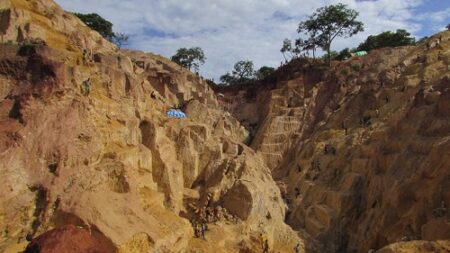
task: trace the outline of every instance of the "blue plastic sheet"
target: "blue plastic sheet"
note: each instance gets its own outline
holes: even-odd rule
[[[186,114],[180,110],[174,109],[169,109],[167,112],[167,116],[172,118],[176,118],[180,119],[182,118],[186,118]]]

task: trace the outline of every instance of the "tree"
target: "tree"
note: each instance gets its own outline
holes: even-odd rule
[[[121,33],[114,33],[113,37],[111,38],[111,42],[115,44],[119,48],[123,47],[122,46],[127,44],[129,37],[127,34]]]
[[[129,38],[128,34],[120,33],[113,33],[113,24],[99,15],[95,13],[88,14],[74,13],[74,14],[89,27],[94,30],[98,32],[106,39],[115,44],[121,49],[121,46],[126,44]]]
[[[200,47],[194,47],[192,48],[181,48],[177,50],[176,54],[171,57],[171,60],[184,67],[190,70],[192,69],[198,72],[200,65],[204,65],[206,58],[203,51]]]
[[[286,62],[288,61],[288,58],[290,58],[289,60],[297,56],[300,52],[298,47],[293,47],[291,40],[287,39],[284,39],[282,47],[280,51],[281,51]]]
[[[220,77],[221,84],[224,85],[232,85],[237,83],[237,81],[235,77],[228,72],[228,73],[225,74]]]
[[[315,59],[315,52],[318,47],[320,47],[321,43],[321,41],[320,43],[317,37],[311,36],[309,39],[305,40],[304,40],[300,38],[295,41],[295,49],[298,54],[299,54],[303,51],[305,51],[308,56],[309,54],[310,49],[312,51],[313,59]]]
[[[346,49],[341,50],[334,59],[341,61],[342,61],[349,58],[350,57],[351,57],[350,49],[348,48],[344,48]]]
[[[253,62],[248,60],[242,60],[235,63],[234,68],[234,70],[232,72],[233,76],[236,77],[239,82],[244,82],[248,81],[252,79],[254,75],[253,64]]]
[[[78,13],[74,13],[74,15],[75,15],[88,26],[92,29],[100,33],[103,37],[107,39],[111,39],[114,35],[113,30],[112,31],[113,24],[105,19],[99,15],[95,13],[85,14]]]
[[[253,62],[248,60],[242,60],[235,63],[231,75],[229,72],[224,75],[223,74],[220,78],[222,84],[227,85],[231,85],[241,83],[245,83],[254,80],[256,74],[253,69]],[[266,68],[270,68],[268,67],[262,67],[262,71],[264,71],[268,72]]]
[[[446,27],[446,29],[450,31],[450,22]]]
[[[331,64],[331,42],[337,37],[343,37],[348,38],[364,30],[362,22],[355,20],[359,14],[356,10],[348,9],[346,5],[339,3],[339,4],[327,6],[319,8],[305,21],[300,22],[297,32],[309,35],[309,43],[322,48],[328,53],[328,63]]]
[[[257,80],[263,80],[269,76],[276,71],[275,70],[273,67],[271,67],[263,66],[255,72],[255,76]]]
[[[364,42],[359,45],[357,49],[360,51],[369,51],[375,49],[386,47],[393,47],[411,45],[415,44],[415,38],[410,36],[411,34],[405,30],[399,28],[395,33],[388,31],[375,35],[368,36],[368,37]]]
[[[239,61],[234,64],[234,69],[232,72],[234,77],[236,77],[239,82],[245,82],[250,80],[253,79],[254,74],[255,74],[253,70],[253,62],[248,60],[241,60],[243,61]]]

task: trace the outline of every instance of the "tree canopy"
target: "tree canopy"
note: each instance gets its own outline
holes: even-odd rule
[[[286,61],[287,61],[297,56],[300,52],[300,48],[297,44],[293,46],[291,40],[286,38],[287,39],[284,39],[282,47],[280,51],[282,54],[285,60]]]
[[[120,48],[124,45],[126,45],[128,41],[129,37],[129,35],[122,33],[114,33],[113,37],[111,38],[111,42],[115,44]]]
[[[308,39],[304,40],[300,38],[295,41],[296,50],[299,54],[300,53],[304,51],[308,56],[309,54],[310,49],[312,52],[313,59],[315,59],[315,55],[316,49],[323,46],[323,44],[320,40],[319,38],[318,38],[314,35],[310,35],[310,36]]]
[[[351,52],[349,48],[346,48],[342,50],[335,56],[334,60],[335,59],[341,61],[342,61],[350,57],[351,57]]]
[[[254,74],[254,69],[253,62],[249,60],[242,60],[235,63],[234,68],[234,69],[232,72],[233,76],[235,76],[238,80],[243,81],[250,80],[253,78]]]
[[[375,49],[386,47],[395,47],[400,46],[411,45],[415,44],[415,38],[410,36],[411,34],[405,30],[399,28],[395,33],[390,31],[384,32],[377,35],[372,35],[368,37],[365,41],[358,46],[357,50],[364,51],[369,51]]]
[[[117,45],[119,48],[127,43],[129,36],[123,33],[113,33],[113,24],[99,15],[95,13],[86,14],[78,13],[73,13],[89,27],[94,30],[100,33],[104,38]]]
[[[447,30],[450,30],[450,22],[446,27]]]
[[[73,13],[88,26],[92,29],[100,33],[104,38],[109,39],[114,35],[113,28],[112,30],[113,24],[105,19],[99,15],[95,13],[86,14],[78,13]]]
[[[263,80],[269,76],[273,73],[275,72],[275,68],[266,66],[264,66],[260,68],[255,72],[255,78],[258,80]]]
[[[249,60],[242,60],[240,61],[239,61],[234,64],[234,68],[231,73],[231,75],[229,72],[224,75],[223,74],[220,78],[221,83],[225,85],[231,85],[241,83],[245,83],[250,81],[255,80],[255,76],[258,72],[255,73],[254,68],[253,62]],[[259,75],[262,76],[270,72],[270,68],[268,67],[261,67],[263,68],[259,69]]]
[[[350,9],[344,4],[339,3],[335,5],[331,5],[319,8],[305,21],[300,22],[297,32],[299,33],[303,33],[309,36],[308,40],[310,45],[313,45],[314,51],[316,46],[323,48],[327,52],[329,64],[331,61],[331,42],[337,37],[343,37],[348,38],[364,30],[362,22],[356,20],[359,14],[357,11]]]
[[[233,76],[233,75],[228,72],[227,73],[221,76],[220,79],[221,85],[233,85],[237,83],[237,78]]]
[[[206,58],[203,51],[200,47],[193,47],[191,48],[181,48],[177,50],[176,54],[171,57],[171,60],[184,67],[190,70],[194,70],[198,72],[200,65],[204,65]]]

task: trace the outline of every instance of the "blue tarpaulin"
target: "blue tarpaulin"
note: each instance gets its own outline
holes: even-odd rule
[[[186,118],[186,114],[183,112],[179,110],[173,109],[169,109],[167,112],[167,116],[170,117],[182,119],[180,118]]]

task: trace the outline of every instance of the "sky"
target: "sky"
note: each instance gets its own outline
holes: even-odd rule
[[[393,31],[404,28],[417,38],[428,36],[443,30],[450,21],[450,1],[445,0],[271,0],[79,0],[55,0],[67,11],[86,13],[97,13],[113,23],[114,31],[128,34],[130,38],[127,48],[156,53],[170,58],[180,47],[201,47],[205,53],[207,61],[200,69],[200,73],[207,78],[214,78],[217,82],[221,75],[232,70],[234,63],[240,60],[253,60],[256,69],[262,66],[278,67],[283,59],[280,49],[285,38],[294,40],[299,37],[296,30],[300,21],[304,20],[318,8],[330,4],[343,3],[359,12],[358,20],[362,21],[365,27],[364,31],[350,38],[336,38],[332,44],[332,49],[337,51],[347,47],[355,47],[369,36],[385,31]]]

